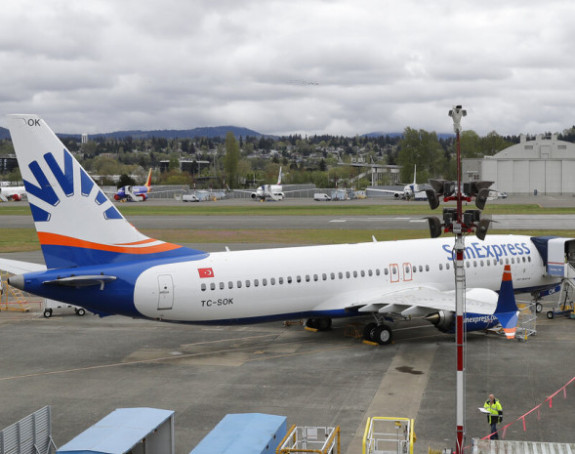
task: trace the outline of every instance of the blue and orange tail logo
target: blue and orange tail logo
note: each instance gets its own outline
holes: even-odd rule
[[[195,255],[201,252],[150,238],[142,234],[129,223],[76,160],[42,119],[34,115],[10,115],[10,131],[35,224],[47,267],[52,268],[83,266],[94,264],[114,263],[146,258],[165,256]]]

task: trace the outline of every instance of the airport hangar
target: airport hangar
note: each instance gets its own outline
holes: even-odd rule
[[[467,181],[483,180],[495,182],[491,187],[498,191],[513,194],[568,195],[575,194],[575,180],[572,176],[575,172],[575,144],[557,139],[557,134],[552,134],[550,138],[538,134],[534,140],[527,140],[526,135],[521,135],[519,143],[507,148],[492,156],[486,156],[481,159],[462,159],[462,173]]]

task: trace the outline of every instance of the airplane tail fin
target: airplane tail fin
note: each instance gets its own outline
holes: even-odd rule
[[[152,191],[151,190],[152,171],[152,168],[150,168],[146,182],[145,186],[148,188],[148,192]]]
[[[63,268],[93,265],[196,254],[200,252],[150,238],[142,234],[128,222],[67,149],[40,116],[28,114],[8,115],[10,132],[38,236],[47,268]]]
[[[518,308],[515,299],[511,273],[511,269],[510,265],[505,265],[496,309],[494,314],[498,319],[503,328],[505,334],[508,339],[512,339],[515,338],[517,322],[518,322]]]
[[[281,185],[282,175],[282,167],[280,166],[278,178],[277,185]]]

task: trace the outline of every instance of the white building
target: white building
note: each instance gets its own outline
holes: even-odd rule
[[[482,180],[495,182],[491,187],[501,192],[520,194],[575,194],[575,144],[557,139],[557,134],[553,134],[550,139],[538,134],[535,140],[526,140],[525,135],[521,136],[520,143],[507,148],[492,156],[487,156],[482,159],[464,159],[462,163],[462,171],[465,181]]]

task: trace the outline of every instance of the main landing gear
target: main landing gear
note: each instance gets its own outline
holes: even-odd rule
[[[391,343],[393,339],[392,330],[387,324],[379,323],[372,322],[365,325],[363,333],[364,340],[365,340],[377,343],[380,345],[387,345]]]

